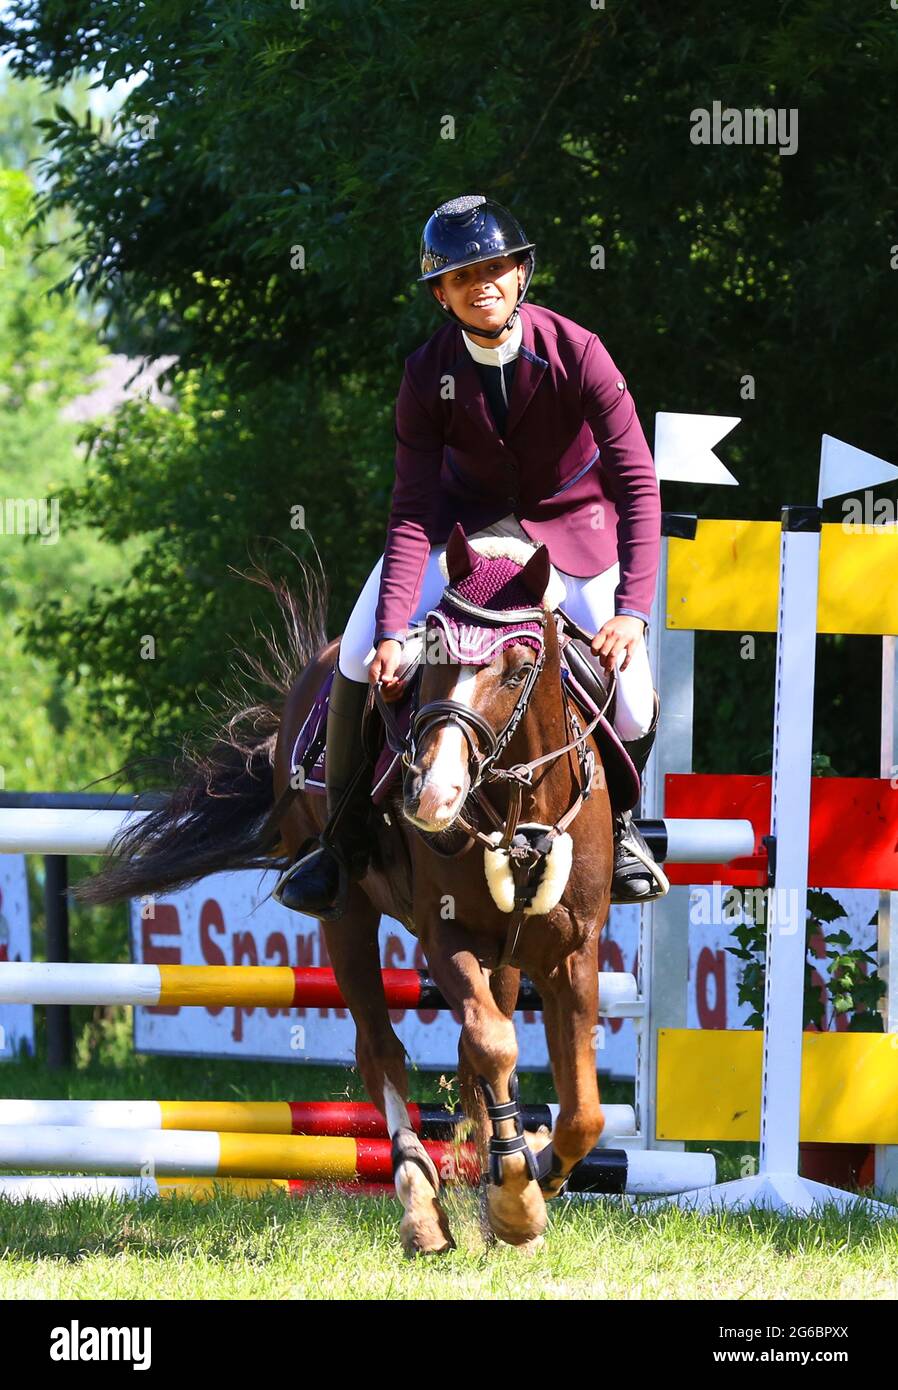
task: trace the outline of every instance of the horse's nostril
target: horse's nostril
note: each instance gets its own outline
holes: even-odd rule
[[[424,819],[437,820],[445,818],[449,810],[455,803],[461,790],[461,786],[450,784],[437,785],[424,783],[418,801],[418,812]]]

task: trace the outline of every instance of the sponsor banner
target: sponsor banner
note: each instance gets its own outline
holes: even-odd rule
[[[0,963],[9,961],[26,962],[31,960],[29,908],[25,857],[21,855],[0,855]],[[34,1055],[34,1011],[31,1005],[0,1005],[0,1062],[13,1060],[24,1052]]]
[[[242,872],[213,875],[179,894],[131,905],[132,959],[148,964],[326,966],[330,964],[319,922],[288,911],[268,898],[276,875]],[[346,1009],[195,1008],[135,1008],[134,1038],[137,1050],[150,1053],[236,1057],[344,1065],[354,1063],[354,1025]],[[687,1024],[691,1027],[743,1027],[750,1010],[737,1002],[739,963],[725,948],[733,943],[722,894],[709,887],[696,889],[690,903],[690,957]],[[394,1026],[415,1064],[422,1069],[455,1070],[459,1025],[449,1011],[390,1011]],[[601,969],[636,973],[638,944],[638,909],[615,907],[601,945]],[[599,1071],[613,1078],[632,1079],[635,1071],[635,1028],[629,1020],[604,1020],[597,1034]],[[384,917],[379,932],[381,964],[386,968],[427,969],[419,944],[397,921]],[[875,927],[866,926],[879,903],[875,890],[834,893],[850,913],[839,922],[859,945],[875,941]],[[516,1015],[521,1069],[547,1070],[548,1062],[541,1014],[527,1011]],[[820,978],[825,979],[826,961],[821,959]]]

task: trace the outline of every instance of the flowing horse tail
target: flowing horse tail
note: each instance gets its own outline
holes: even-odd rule
[[[279,604],[287,639],[280,642],[274,632],[259,634],[267,657],[237,650],[237,689],[230,695],[223,691],[224,710],[204,748],[187,739],[169,771],[173,792],[166,802],[123,830],[116,838],[102,869],[75,887],[75,895],[88,905],[114,903],[132,897],[186,888],[207,875],[226,870],[286,867],[286,858],[276,852],[282,844],[280,821],[285,806],[298,793],[288,787],[275,804],[273,761],[285,701],[298,676],[327,641],[327,582],[319,560],[314,568],[294,555],[302,576],[301,594],[295,594],[284,580],[275,581],[258,565],[242,577],[267,589]],[[268,689],[267,699],[253,699],[248,680]]]

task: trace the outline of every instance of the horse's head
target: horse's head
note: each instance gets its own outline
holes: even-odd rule
[[[404,813],[419,829],[433,833],[451,828],[469,793],[491,765],[508,766],[504,753],[513,742],[523,752],[525,727],[532,719],[541,725],[538,712],[548,686],[555,690],[555,704],[560,704],[558,641],[552,612],[563,596],[563,585],[552,569],[545,545],[535,548],[515,538],[495,537],[469,542],[457,523],[449,539],[441,565],[448,580],[440,604],[426,615],[421,679],[412,730],[412,755],[404,780]],[[554,673],[556,679],[537,683],[541,672]]]

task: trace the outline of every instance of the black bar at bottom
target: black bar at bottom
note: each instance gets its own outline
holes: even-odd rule
[[[570,1176],[567,1188],[568,1192],[577,1193],[618,1194],[626,1192],[628,1172],[628,1156],[626,1150],[618,1150],[610,1149],[595,1149],[575,1167]]]
[[[653,856],[658,863],[666,861],[668,850],[668,839],[666,822],[662,819],[638,818],[634,817],[634,824],[640,831]]]

